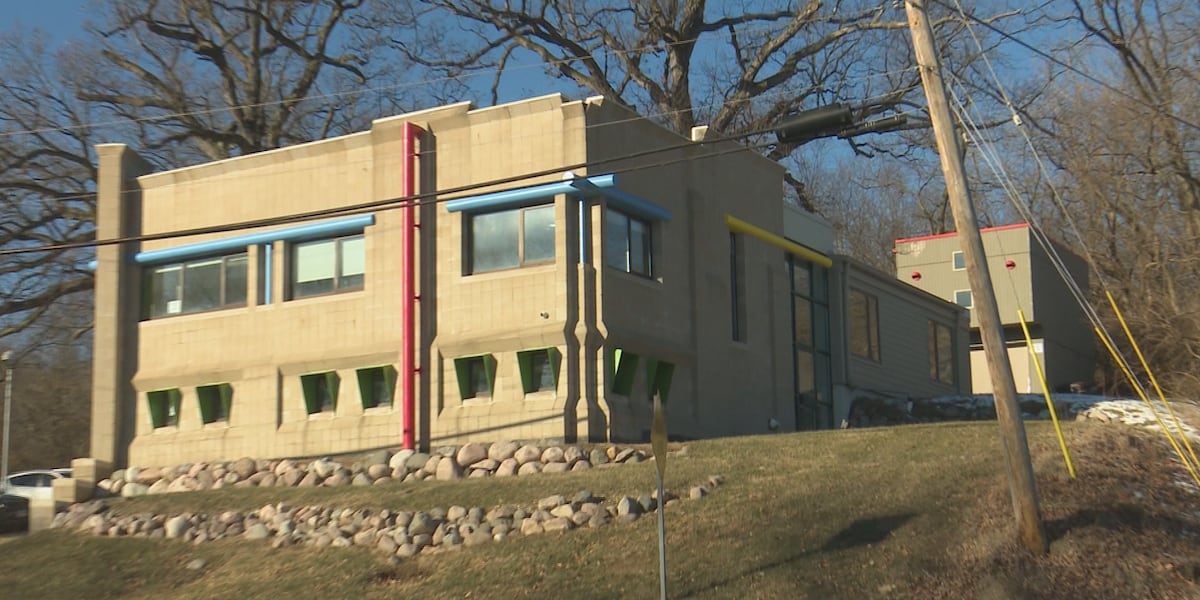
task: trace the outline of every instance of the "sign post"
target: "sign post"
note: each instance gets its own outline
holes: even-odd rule
[[[658,547],[659,551],[660,593],[661,600],[666,600],[667,596],[666,556],[665,541],[665,510],[664,481],[667,453],[667,431],[663,404],[660,393],[656,392],[653,399],[653,418],[651,432],[651,439],[655,462],[657,478]]]

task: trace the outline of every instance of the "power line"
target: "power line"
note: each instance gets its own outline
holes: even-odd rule
[[[1015,43],[1045,59],[1074,73],[1089,81],[1125,98],[1152,110],[1187,127],[1200,131],[1200,125],[1188,120],[1147,101],[1137,97],[1048,53],[1001,29],[995,25],[963,10],[960,4],[956,9],[944,0],[931,0],[949,9],[958,11],[963,17],[985,27],[1006,39]]]
[[[394,210],[413,203],[418,206],[441,203],[465,197],[464,192],[582,169],[589,169],[606,164],[634,159],[655,154],[734,141],[741,138],[769,133],[769,128],[700,142],[690,141],[599,160],[558,166],[553,168],[445,189],[345,206],[215,226],[106,239],[43,245],[35,247],[0,249],[0,256],[4,256],[105,246],[134,242],[154,241],[248,229],[308,221],[329,217],[361,214],[378,210]],[[677,163],[750,151],[771,145],[762,144],[755,146],[738,146],[698,156],[688,156],[652,163],[621,168],[611,172],[617,174],[638,171]],[[451,197],[438,197],[449,193]]]

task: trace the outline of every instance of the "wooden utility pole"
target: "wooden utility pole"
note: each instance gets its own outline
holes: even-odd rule
[[[1005,454],[1013,505],[1021,541],[1030,552],[1040,556],[1048,551],[1045,529],[1041,519],[1034,475],[1024,425],[1021,419],[1001,322],[984,250],[962,164],[958,141],[951,118],[946,91],[940,72],[940,62],[933,43],[933,32],[926,11],[926,0],[906,0],[905,4],[914,46],[945,178],[948,196],[974,300],[973,309],[977,317],[993,386],[996,410]]]

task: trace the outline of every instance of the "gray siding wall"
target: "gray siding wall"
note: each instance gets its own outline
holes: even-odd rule
[[[1092,381],[1094,374],[1097,340],[1083,310],[1072,295],[1066,283],[1054,267],[1048,254],[1037,243],[1033,241],[1033,287],[1037,309],[1037,321],[1046,340],[1045,358],[1047,382],[1051,390],[1076,381]],[[1086,262],[1055,241],[1054,246],[1072,278],[1086,294],[1089,282]]]
[[[852,388],[905,394],[913,396],[930,396],[968,392],[970,388],[969,340],[966,310],[915,289],[869,267],[838,257],[833,268],[831,287],[831,303],[840,317],[834,321],[833,351],[834,355],[834,383]],[[849,346],[850,324],[846,317],[849,289],[860,290],[877,298],[879,315],[880,363],[850,355]],[[956,376],[956,385],[945,385],[929,377],[929,320],[949,326],[953,332]]]

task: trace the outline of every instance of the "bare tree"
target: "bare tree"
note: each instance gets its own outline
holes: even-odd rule
[[[1075,0],[1058,20],[1083,30],[1082,40],[1071,49],[1078,55],[1082,45],[1091,61],[1077,63],[1090,80],[1066,78],[1057,91],[1055,113],[1048,121],[1048,154],[1059,169],[1064,201],[1060,211],[1046,216],[1065,233],[1078,231],[1091,253],[1095,270],[1121,306],[1160,380],[1176,393],[1200,394],[1200,379],[1195,374],[1200,355],[1200,117],[1200,35],[1194,27],[1200,20],[1200,7],[1188,0],[1127,1],[1121,0]],[[1097,304],[1107,306],[1102,289],[1095,289]],[[1109,82],[1104,88],[1093,80]]]
[[[87,35],[51,55],[33,34],[13,33],[0,40],[0,218],[0,251],[86,241],[93,237],[95,173],[92,146],[98,142],[126,142],[137,146],[149,160],[164,168],[239,155],[362,129],[371,118],[395,112],[409,88],[397,88],[399,66],[385,55],[371,56],[381,48],[379,34],[358,24],[368,21],[369,10],[362,0],[315,0],[303,2],[272,0],[110,0],[103,5],[102,24],[92,26]],[[36,325],[55,304],[86,301],[93,281],[86,268],[89,252],[49,250],[35,253],[3,255],[0,265],[0,339]],[[80,331],[88,329],[87,320],[70,325]]]
[[[890,1],[791,2],[777,1],[752,4],[710,3],[703,0],[504,2],[488,0],[418,0],[399,19],[424,25],[405,30],[394,41],[410,59],[454,77],[481,72],[493,73],[491,100],[497,100],[502,77],[513,73],[530,56],[541,63],[548,74],[631,107],[683,134],[696,124],[706,124],[723,135],[765,131],[791,112],[839,101],[862,105],[859,116],[866,118],[889,111],[912,109],[919,79],[909,60],[906,22]],[[814,208],[799,178],[787,176],[807,209]],[[766,153],[778,161],[790,156],[795,146],[780,144]],[[942,17],[939,28],[960,28],[960,21]]]

